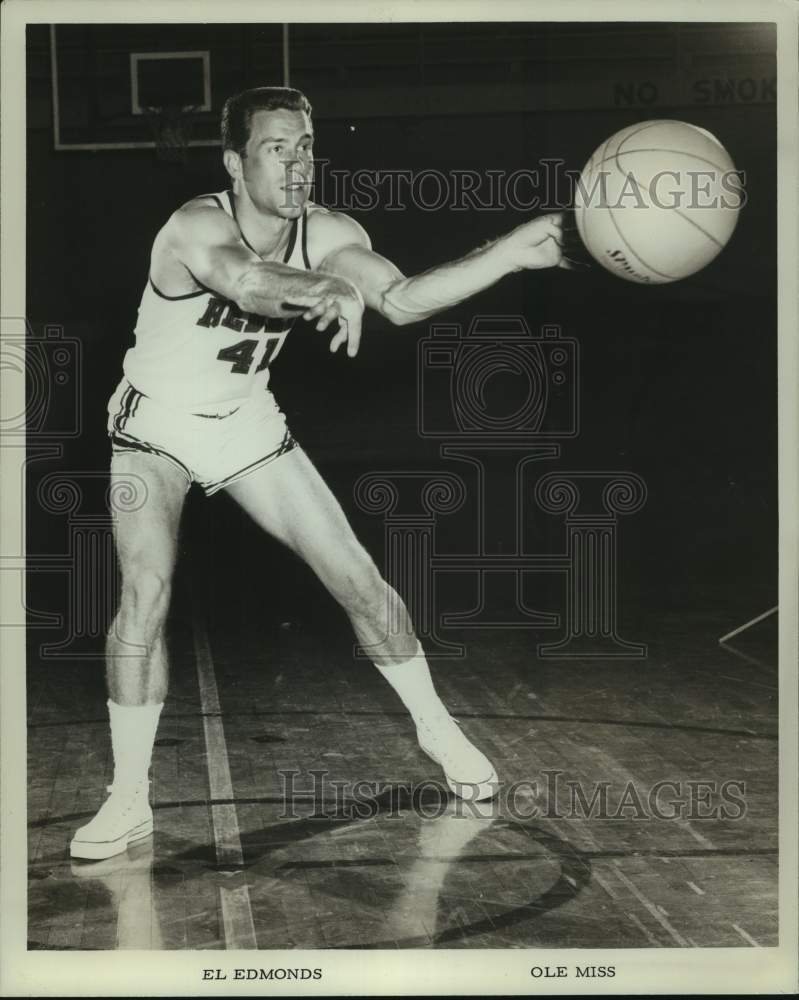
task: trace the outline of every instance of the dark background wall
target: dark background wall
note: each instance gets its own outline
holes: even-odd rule
[[[446,321],[467,324],[477,313],[524,314],[532,328],[552,322],[580,341],[582,429],[552,468],[627,469],[644,477],[649,493],[646,508],[622,524],[623,599],[656,608],[725,608],[732,622],[771,605],[776,593],[776,128],[774,99],[762,79],[775,76],[773,34],[768,26],[700,26],[681,39],[675,26],[505,25],[308,26],[292,28],[292,83],[306,91],[316,109],[317,154],[338,170],[503,170],[534,166],[551,156],[578,171],[601,141],[628,124],[650,118],[684,119],[714,132],[746,175],[747,202],[731,243],[711,265],[693,277],[670,285],[646,288],[621,281],[597,267],[582,273],[559,271],[517,274],[447,314]],[[28,317],[35,331],[54,323],[81,342],[83,361],[83,433],[65,444],[62,468],[106,470],[105,406],[131,338],[153,236],[176,205],[198,193],[227,186],[218,148],[191,149],[185,163],[161,162],[151,150],[55,151],[53,144],[48,26],[29,27],[28,234]],[[273,386],[295,432],[330,481],[378,560],[382,527],[352,503],[352,484],[363,471],[404,468],[456,468],[439,457],[437,445],[418,436],[416,425],[416,350],[428,324],[395,329],[371,315],[359,358],[329,357],[326,337],[298,324],[274,370]],[[456,256],[524,221],[531,214],[508,206],[500,211],[389,211],[382,206],[351,212],[370,232],[375,247],[410,274]],[[162,48],[209,48],[214,55],[214,106],[240,86],[279,82],[280,26],[177,26],[153,28],[152,45]],[[69,43],[86,57],[71,68],[71,88],[94,87],[126,56],[125,26],[91,26]],[[245,561],[270,551],[223,497],[208,515],[220,535],[253,543]],[[63,524],[32,506],[29,517],[29,546],[40,551],[62,546]],[[756,78],[755,92],[739,83]]]

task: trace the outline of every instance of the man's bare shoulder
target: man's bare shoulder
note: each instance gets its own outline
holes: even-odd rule
[[[239,234],[235,222],[221,207],[217,199],[212,195],[201,195],[186,202],[173,212],[159,233],[158,239],[172,247],[182,244],[189,240],[193,242],[201,241],[214,244],[238,240]]]
[[[314,203],[309,203],[307,207],[308,247],[312,263],[316,266],[330,253],[345,246],[360,246],[371,250],[371,243],[368,233],[358,222],[346,214],[328,209]]]

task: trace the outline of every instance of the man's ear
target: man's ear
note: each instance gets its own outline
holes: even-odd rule
[[[241,156],[235,151],[230,149],[226,149],[223,154],[223,163],[228,173],[233,180],[241,179],[242,174],[242,167]]]

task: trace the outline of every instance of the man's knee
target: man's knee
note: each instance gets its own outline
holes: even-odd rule
[[[123,571],[122,590],[119,615],[124,621],[135,627],[149,631],[159,631],[165,620],[168,612],[171,593],[171,569],[153,562],[134,561]]]
[[[354,545],[345,552],[340,552],[333,569],[330,583],[333,594],[349,614],[362,616],[375,614],[376,609],[384,607],[388,599],[390,589],[369,554],[359,545]]]

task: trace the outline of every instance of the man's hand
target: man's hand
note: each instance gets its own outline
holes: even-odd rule
[[[564,266],[562,248],[563,240],[562,213],[555,213],[541,216],[518,227],[499,239],[495,245],[506,257],[515,270],[544,268],[558,266]]]
[[[306,290],[306,294],[298,298],[297,302],[289,301],[287,305],[297,305],[307,307],[302,314],[303,318],[308,321],[316,320],[316,330],[323,331],[334,321],[338,321],[339,329],[331,341],[330,349],[334,354],[342,344],[347,343],[347,355],[352,358],[357,354],[361,336],[362,315],[365,307],[363,297],[357,287],[347,279],[333,275],[319,275],[318,280]]]

